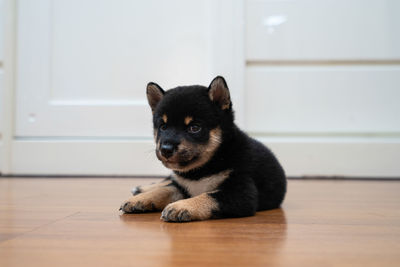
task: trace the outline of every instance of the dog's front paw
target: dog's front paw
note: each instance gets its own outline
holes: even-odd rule
[[[126,213],[140,213],[157,210],[156,209],[155,205],[151,201],[143,199],[140,199],[136,197],[133,197],[123,203],[120,207],[120,211],[121,210]]]
[[[214,211],[218,211],[219,207],[215,199],[211,197],[208,193],[204,193],[195,197],[181,200],[172,203],[166,206],[161,215],[161,219],[168,222],[185,222],[199,220],[204,220],[212,218]]]
[[[161,219],[167,222],[186,222],[194,220],[190,212],[185,206],[180,203],[175,202],[168,205],[165,208],[162,212]]]

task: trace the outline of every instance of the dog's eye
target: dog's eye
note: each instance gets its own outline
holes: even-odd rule
[[[201,127],[199,125],[195,124],[191,125],[188,127],[188,132],[191,133],[197,133],[201,131]]]
[[[162,131],[166,130],[167,129],[167,125],[165,124],[161,124],[163,125],[160,125],[159,129]]]

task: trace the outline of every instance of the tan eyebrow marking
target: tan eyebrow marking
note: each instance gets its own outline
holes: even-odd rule
[[[193,119],[191,116],[186,116],[188,117],[185,117],[184,121],[185,125],[189,125],[190,122],[194,120]]]
[[[166,122],[167,124],[167,119],[168,119],[166,114],[163,114],[162,118],[165,124]]]

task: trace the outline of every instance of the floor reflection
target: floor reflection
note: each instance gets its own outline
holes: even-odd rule
[[[283,209],[276,209],[274,210],[259,212],[255,216],[243,218],[224,219],[185,223],[167,223],[157,220],[158,214],[150,214],[120,215],[121,220],[129,226],[141,231],[143,234],[147,233],[150,238],[157,238],[159,242],[167,242],[166,244],[162,245],[158,242],[157,246],[167,250],[162,252],[164,263],[172,265],[182,262],[189,263],[200,263],[226,264],[234,262],[238,264],[259,264],[276,263],[279,259],[281,253],[281,249],[285,243],[287,227],[285,213]],[[218,258],[214,257],[218,254]]]

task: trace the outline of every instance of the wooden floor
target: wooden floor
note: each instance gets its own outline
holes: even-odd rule
[[[220,266],[400,266],[400,181],[352,181],[290,180],[288,194],[282,209],[260,212],[254,217],[187,223],[166,223],[159,220],[160,213],[124,215],[118,211],[121,202],[130,196],[129,190],[132,186],[156,181],[158,179],[74,178],[0,178],[0,266],[57,266]]]

